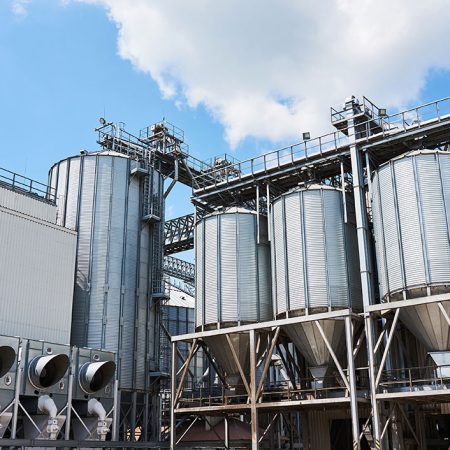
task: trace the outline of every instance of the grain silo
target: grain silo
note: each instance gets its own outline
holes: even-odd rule
[[[450,154],[442,151],[423,150],[412,152],[401,157],[393,159],[381,166],[374,176],[373,183],[373,216],[381,302],[411,299],[450,292],[450,181],[448,175],[450,171]],[[413,334],[419,338],[429,351],[436,352],[431,354],[439,366],[446,357],[442,352],[450,350],[450,335],[447,321],[440,311],[438,303],[424,303],[401,309],[400,318]],[[440,303],[448,315],[450,312],[450,300]]]
[[[72,344],[82,347],[91,347],[117,352],[118,376],[121,390],[146,392],[149,384],[148,380],[149,372],[155,369],[155,345],[155,312],[152,296],[162,291],[161,280],[162,242],[161,238],[163,218],[162,194],[163,180],[159,173],[124,155],[109,150],[96,153],[87,153],[65,159],[54,165],[50,171],[50,184],[56,191],[58,211],[58,223],[78,231],[77,251],[72,328]]]
[[[359,270],[356,231],[350,198],[346,197],[345,205],[342,190],[322,185],[312,185],[306,188],[299,188],[282,195],[273,202],[272,221],[273,232],[272,251],[273,281],[273,295],[276,300],[276,315],[278,319],[308,315],[349,308],[357,312],[362,309],[362,301]],[[319,380],[323,379],[332,360],[330,353],[315,324],[311,321],[286,326],[285,331],[308,362],[312,375]],[[337,354],[345,349],[345,324],[343,319],[322,319],[320,323],[329,342]]]
[[[208,330],[270,320],[273,318],[271,290],[270,255],[266,218],[261,216],[258,221],[257,213],[241,208],[232,207],[206,216],[197,223],[195,232],[196,252],[196,330]],[[225,336],[218,335],[204,338],[206,344],[225,373],[227,383],[232,386],[239,381],[239,373]],[[249,367],[249,336],[245,333],[232,333],[230,338],[242,368],[246,374]],[[266,347],[265,333],[258,333],[257,353],[262,353]]]

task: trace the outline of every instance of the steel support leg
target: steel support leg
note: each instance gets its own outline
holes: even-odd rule
[[[73,385],[73,380],[74,376],[71,372],[69,376],[68,391],[68,398],[66,414],[65,429],[65,439],[68,440],[70,439],[71,419],[72,411],[72,407]]]
[[[355,207],[360,268],[363,302],[365,308],[374,303],[374,292],[372,282],[370,250],[370,235],[369,231],[366,205],[363,172],[363,168],[360,151],[355,143],[356,137],[356,129],[353,117],[349,118],[348,122],[350,142],[351,141],[350,149]],[[369,375],[371,387],[371,397],[373,416],[373,438],[377,445],[379,445],[380,428],[380,422],[379,409],[376,398],[375,379],[375,363],[373,351],[373,326],[370,318],[366,315],[366,338],[368,350],[369,368]]]
[[[174,450],[176,447],[176,426],[175,411],[176,379],[176,363],[177,359],[176,350],[176,342],[172,342],[172,353],[171,376],[171,386],[170,409],[170,450]]]
[[[224,421],[224,436],[225,450],[229,450],[229,427],[228,416],[225,416]]]
[[[353,356],[353,328],[351,318],[352,317],[348,316],[345,319],[346,340],[347,352],[349,384],[350,390],[349,389],[351,411],[353,446],[353,450],[360,450],[360,441],[359,437],[360,433],[359,428],[359,421],[357,397],[356,385],[355,366]]]
[[[257,385],[256,380],[256,357],[255,334],[255,330],[250,330],[249,340],[250,346],[250,386],[251,394],[250,398],[251,404],[251,433],[252,441],[251,450],[258,450],[259,446],[259,437],[258,416],[258,412],[256,406]]]

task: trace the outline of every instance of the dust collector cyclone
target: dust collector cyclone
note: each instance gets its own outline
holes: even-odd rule
[[[450,178],[450,154],[446,152],[425,150],[413,152],[382,165],[374,175],[373,184],[373,216],[381,301],[394,301],[450,292]],[[442,352],[450,350],[450,336],[448,324],[440,312],[436,302],[401,309],[400,317],[403,322],[425,345],[429,351]],[[450,300],[442,303],[448,315],[450,312]],[[438,364],[439,355],[432,355]]]
[[[265,217],[260,217],[260,238],[258,244],[257,213],[241,208],[229,208],[229,209],[206,216],[196,224],[196,326],[198,331],[249,323],[271,320],[273,319],[270,276],[270,250],[268,242],[267,223]],[[239,372],[228,344],[224,336],[215,336],[204,339],[220,367],[226,374],[226,381],[231,387],[240,381]],[[245,373],[249,371],[249,336],[245,333],[234,333],[230,337],[240,363]],[[257,353],[262,354],[266,347],[266,334],[257,332]]]
[[[274,277],[273,281],[277,318],[285,318],[349,308],[360,312],[362,305],[356,231],[351,200],[347,197],[347,224],[345,220],[342,191],[324,185],[313,185],[307,188],[297,189],[281,196],[273,202],[272,216],[273,238],[272,262]],[[332,358],[319,331],[313,322],[305,322],[285,327],[285,331],[310,365],[311,374],[318,380],[322,380],[326,373]],[[346,348],[342,343],[345,338],[344,321],[336,319],[328,319],[319,321],[328,340],[338,355]]]

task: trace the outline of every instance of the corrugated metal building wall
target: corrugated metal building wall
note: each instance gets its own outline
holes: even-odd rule
[[[72,302],[75,259],[76,233],[63,227],[56,225],[56,207],[38,199],[0,187],[0,301],[1,308],[0,329],[3,334],[27,336],[29,338],[69,344],[72,312]]]

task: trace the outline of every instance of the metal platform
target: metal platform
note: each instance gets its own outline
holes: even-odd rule
[[[210,172],[206,178],[200,173],[194,177],[199,187],[193,189],[194,199],[214,207],[235,202],[242,202],[255,198],[255,189],[258,184],[270,184],[275,193],[282,193],[305,181],[314,180],[321,181],[337,177],[341,174],[343,162],[345,171],[350,168],[350,146],[352,135],[342,111],[332,110],[331,121],[338,131],[305,141],[234,164],[225,177],[220,176],[220,170]],[[376,112],[369,115],[367,111],[368,100],[364,98],[361,113],[355,114],[355,119],[359,121],[355,143],[362,152],[367,152],[377,165],[408,151],[420,148],[434,148],[449,144],[450,97],[439,100],[391,115],[381,116]],[[374,106],[372,111],[379,111]]]

